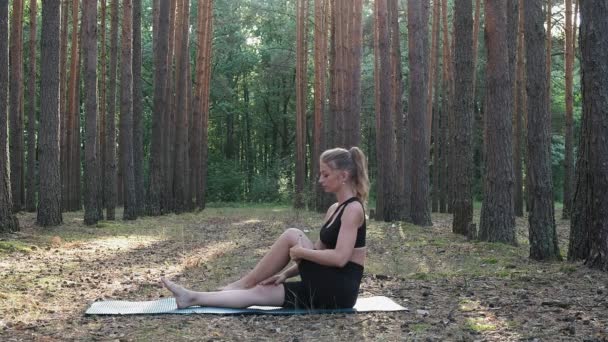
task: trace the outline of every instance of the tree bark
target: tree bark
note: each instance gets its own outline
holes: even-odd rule
[[[455,87],[454,105],[455,113],[455,129],[452,142],[455,147],[453,151],[454,160],[453,179],[454,191],[453,208],[454,217],[452,227],[453,232],[467,236],[473,219],[473,195],[472,191],[473,183],[473,77],[473,46],[472,42],[473,32],[472,0],[460,0],[455,3],[454,24],[455,47],[454,62],[454,76],[457,87]]]
[[[545,50],[542,43],[545,39],[545,33],[543,23],[542,0],[531,1],[527,0],[524,6],[525,43],[526,47],[526,67],[527,77],[526,81],[528,112],[527,128],[528,132],[527,139],[529,187],[530,201],[529,228],[530,258],[537,260],[561,260],[559,250],[554,216],[552,175],[551,164],[551,118],[546,93],[549,89],[544,86],[546,81],[546,65],[543,61]]]
[[[404,114],[402,97],[403,95],[403,79],[401,61],[401,54],[399,20],[399,2],[396,0],[388,0],[388,12],[390,23],[389,33],[390,45],[391,85],[391,103],[390,107],[393,114],[393,123],[395,139],[395,171],[394,204],[396,212],[396,219],[410,221],[410,194],[409,187],[406,187],[406,179],[404,171],[406,167],[406,135],[404,121]]]
[[[79,0],[73,0],[71,8],[72,18],[72,27],[71,46],[70,69],[67,99],[67,118],[66,122],[67,138],[66,142],[67,148],[67,196],[66,209],[69,211],[77,211],[81,209],[80,200],[80,159],[79,136],[79,121],[80,99],[79,74],[80,68],[79,33]]]
[[[565,57],[565,100],[566,104],[565,127],[565,147],[563,197],[563,204],[562,219],[569,219],[572,205],[572,191],[574,167],[573,148],[573,75],[574,53],[574,45],[573,40],[574,36],[572,10],[572,0],[565,0],[565,43],[564,47]]]
[[[9,57],[8,40],[9,36],[8,23],[8,0],[2,0],[0,3],[0,172],[0,233],[9,233],[19,230],[19,225],[17,217],[13,213],[13,208],[10,178],[10,166],[8,150],[8,114],[8,93]]]
[[[9,137],[11,184],[12,190],[13,210],[16,212],[21,211],[25,202],[24,159],[23,110],[23,14],[23,0],[14,0],[11,18],[10,34],[9,65],[10,70],[9,87],[9,130],[11,133]]]
[[[135,204],[137,216],[142,216],[145,212],[145,206],[144,169],[144,135],[143,100],[142,77],[142,0],[133,0],[133,97],[133,147],[136,202]]]
[[[524,77],[525,71],[524,46],[525,46],[524,37],[524,14],[523,10],[524,6],[523,0],[519,0],[518,9],[518,14],[519,18],[518,27],[517,60],[516,82],[515,107],[513,112],[515,117],[513,121],[514,123],[514,165],[515,179],[514,202],[514,211],[516,216],[523,217],[523,179],[522,156],[523,122],[522,122],[525,110],[526,96],[525,81]]]
[[[443,144],[442,149],[440,165],[441,168],[439,178],[443,179],[440,197],[439,210],[442,214],[451,210],[450,197],[450,182],[447,181],[450,173],[449,167],[450,153],[450,145],[448,127],[448,122],[452,112],[453,89],[452,85],[453,81],[452,62],[450,48],[450,43],[447,14],[447,0],[441,0],[441,17],[443,33],[443,47],[442,78],[443,82],[442,87],[442,99],[440,119],[440,133]]]
[[[429,172],[428,165],[430,150],[428,135],[431,133],[428,128],[426,116],[426,106],[428,93],[427,86],[428,75],[427,62],[429,54],[428,29],[429,1],[408,0],[408,37],[410,72],[409,113],[408,123],[409,145],[411,158],[411,219],[414,224],[424,226],[432,225],[430,213]]]
[[[101,32],[100,45],[100,76],[98,80],[99,93],[98,102],[99,103],[98,142],[99,147],[98,151],[99,179],[98,184],[99,188],[98,192],[99,200],[98,206],[99,210],[99,218],[103,220],[103,210],[106,204],[105,203],[104,182],[106,178],[106,124],[107,120],[106,107],[106,94],[107,62],[107,54],[106,23],[106,16],[107,4],[106,0],[102,0],[100,6],[101,16],[99,30]]]
[[[317,181],[319,177],[319,159],[322,151],[325,147],[324,120],[326,91],[327,57],[327,22],[329,7],[329,2],[326,0],[315,0],[314,37],[314,113],[313,136],[313,151],[311,161],[312,181],[312,186],[315,192],[315,207],[316,211],[325,212],[324,200],[324,191]]]
[[[303,208],[305,205],[304,193],[305,183],[305,171],[306,137],[305,133],[306,127],[306,96],[307,80],[306,76],[307,50],[307,40],[306,23],[308,19],[308,0],[298,0],[296,3],[296,16],[297,20],[296,27],[296,166],[295,179],[294,208]]]
[[[431,62],[429,70],[429,97],[427,103],[427,109],[429,117],[430,131],[431,143],[433,144],[432,165],[432,185],[431,189],[432,205],[432,212],[439,212],[439,193],[440,189],[439,182],[439,166],[440,151],[439,126],[438,128],[439,121],[437,108],[435,99],[438,99],[438,88],[437,84],[439,81],[438,63],[439,59],[438,47],[440,35],[440,1],[433,1],[433,13],[432,15],[433,21],[432,25]]]
[[[37,42],[36,38],[37,34],[37,0],[30,0],[30,32],[29,47],[30,51],[29,62],[28,102],[27,112],[28,114],[28,149],[27,158],[26,195],[26,210],[29,212],[36,212],[36,148],[36,112],[37,108],[36,104],[37,100],[36,91],[36,62]]]
[[[509,68],[507,37],[507,3],[502,0],[486,0],[485,4],[486,20],[486,42],[488,58],[486,76],[486,90],[487,94],[485,123],[486,141],[486,173],[484,179],[484,192],[480,222],[479,239],[484,241],[501,242],[516,245],[515,224],[513,205],[513,194],[512,133],[511,112],[512,102],[510,98],[512,95]]]
[[[97,151],[98,147],[97,134],[97,117],[98,113],[97,102],[97,8],[96,2],[84,1],[82,14],[83,16],[82,24],[83,34],[84,72],[85,90],[85,132],[86,136],[85,145],[85,181],[84,183],[85,203],[84,224],[89,225],[96,224],[100,218],[99,216],[98,173],[99,166]]]
[[[132,42],[133,33],[132,24],[132,11],[133,9],[131,0],[123,0],[123,14],[121,44],[121,112],[120,120],[121,152],[124,182],[123,186],[124,196],[124,205],[123,220],[133,220],[137,218],[137,198],[135,190],[135,186],[133,140],[133,80],[132,63],[133,59],[132,52],[133,47]]]
[[[106,208],[106,216],[107,220],[115,220],[115,210],[117,202],[117,169],[116,132],[116,97],[118,46],[118,0],[112,0],[111,5],[111,19],[110,42],[110,61],[108,81],[107,96],[106,141],[106,146],[105,169],[106,177],[104,181],[105,186],[104,193]]]
[[[163,15],[158,17],[157,25],[153,29],[156,33],[155,65],[154,88],[154,101],[153,110],[150,161],[149,159],[150,179],[148,195],[148,215],[157,216],[162,213],[162,195],[164,176],[163,131],[167,129],[163,124],[163,117],[167,107],[167,97],[168,91],[167,87],[169,46],[168,48],[170,29],[168,15]],[[166,13],[170,11],[170,1],[160,1],[159,6],[159,12]]]
[[[569,250],[569,259],[585,258],[585,265],[608,272],[608,201],[606,195],[608,188],[608,172],[606,168],[608,164],[608,102],[606,95],[608,91],[608,68],[604,62],[608,57],[608,4],[600,1],[581,1],[580,6],[580,15],[581,19],[580,38],[583,103],[583,129],[577,169],[577,184],[574,200],[571,229],[571,243],[572,251]]]
[[[37,223],[42,226],[55,226],[62,223],[61,202],[61,194],[59,136],[59,124],[60,62],[59,54],[60,50],[60,0],[44,0],[42,4],[41,67],[41,85],[40,89],[41,99],[41,105],[39,141],[39,151],[40,165],[39,180],[40,192],[37,216]]]
[[[69,120],[68,110],[69,106],[68,101],[67,76],[68,36],[69,0],[61,0],[61,13],[62,17],[61,22],[60,62],[60,107],[59,111],[60,119],[60,158],[62,197],[62,211],[69,211],[69,165],[68,161],[69,155],[68,132],[68,118]]]

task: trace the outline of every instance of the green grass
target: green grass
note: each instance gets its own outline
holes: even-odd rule
[[[31,246],[19,241],[0,241],[0,254],[3,253],[7,253],[5,254],[16,252],[20,252],[27,253],[31,251]]]

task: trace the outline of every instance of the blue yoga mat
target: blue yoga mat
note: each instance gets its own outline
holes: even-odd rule
[[[408,309],[383,296],[374,296],[376,297],[359,298],[354,308],[350,309],[318,309],[314,310],[298,309],[290,309],[278,307],[262,306],[252,306],[248,308],[241,309],[214,307],[191,307],[178,310],[174,298],[165,298],[153,301],[142,301],[138,302],[126,301],[104,301],[94,302],[87,310],[84,314],[91,315],[120,315],[143,314],[208,314],[231,315],[256,314],[277,315],[312,314],[345,313],[351,313],[381,311],[409,311]]]

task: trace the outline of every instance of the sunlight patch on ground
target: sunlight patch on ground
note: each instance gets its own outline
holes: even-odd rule
[[[225,254],[230,252],[239,246],[235,242],[231,241],[223,241],[207,246],[199,248],[190,253],[182,258],[181,264],[183,270],[200,267],[206,263],[213,260],[218,258]]]
[[[250,219],[244,221],[232,223],[233,226],[238,226],[236,227],[243,226],[251,224],[261,223],[262,221],[258,219]]]

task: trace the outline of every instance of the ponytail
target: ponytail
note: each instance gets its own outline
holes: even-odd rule
[[[367,201],[369,193],[369,187],[370,187],[367,168],[367,161],[365,155],[358,147],[354,146],[349,150],[354,166],[355,171],[352,176],[353,181],[355,188],[356,193],[358,198],[365,204]]]

